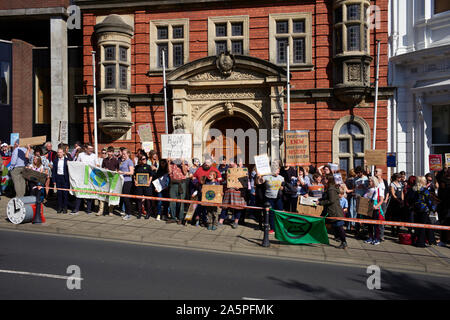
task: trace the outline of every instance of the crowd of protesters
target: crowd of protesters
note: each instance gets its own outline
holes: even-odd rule
[[[383,178],[382,168],[375,168],[372,176],[369,168],[357,167],[348,171],[338,170],[332,165],[295,167],[285,166],[280,162],[272,162],[272,175],[259,175],[254,166],[248,168],[248,184],[241,189],[227,188],[226,177],[229,168],[244,168],[243,159],[227,159],[223,157],[216,163],[206,154],[203,164],[197,159],[159,159],[158,153],[153,150],[148,153],[140,149],[133,155],[128,149],[109,146],[97,156],[92,145],[77,143],[70,153],[68,144],[59,144],[56,153],[49,141],[42,147],[20,147],[16,144],[10,152],[7,144],[0,144],[0,156],[11,157],[9,172],[14,185],[15,196],[20,197],[31,194],[36,183],[25,180],[21,174],[25,167],[46,174],[45,199],[52,195],[52,187],[70,189],[68,161],[76,161],[117,172],[124,177],[123,195],[140,195],[185,200],[202,200],[202,186],[207,185],[223,185],[223,204],[234,206],[250,206],[263,207],[268,205],[275,210],[296,212],[300,197],[316,199],[315,205],[323,206],[322,216],[356,218],[432,224],[450,225],[449,205],[450,197],[450,167],[431,175],[407,177],[405,172],[394,173],[389,182]],[[212,206],[192,205],[195,209],[192,220],[188,222],[184,218],[188,207],[183,202],[133,199],[123,196],[118,207],[110,206],[101,201],[96,206],[93,199],[72,198],[68,192],[57,190],[57,213],[67,213],[68,207],[72,208],[70,214],[78,214],[83,204],[86,214],[107,215],[121,215],[124,221],[135,217],[180,224],[190,223],[213,230],[220,228],[229,220],[232,228],[237,228],[239,224],[244,224],[245,218],[253,218],[258,224],[257,228],[262,228],[262,215],[260,210],[225,208]],[[333,219],[331,225],[336,241],[340,241],[340,248],[347,248],[346,235],[350,233],[368,244],[377,245],[384,241],[385,229],[389,228],[390,236],[395,237],[406,233],[411,236],[413,244],[419,247],[434,245],[447,246],[449,231],[441,231],[438,244],[433,229],[403,228],[378,224],[364,224]],[[357,213],[357,204],[360,197],[368,199],[374,207],[370,218]],[[138,185],[136,175],[142,173],[149,174],[148,186]],[[274,214],[272,210],[269,215],[270,233],[274,233]],[[159,191],[151,182],[157,179],[166,187]]]

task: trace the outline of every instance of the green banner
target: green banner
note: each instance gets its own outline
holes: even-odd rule
[[[275,232],[275,238],[280,241],[287,242],[293,244],[314,244],[316,243],[329,244],[328,234],[325,225],[325,218],[321,217],[313,217],[296,214],[292,214],[280,211],[270,210],[274,212]]]

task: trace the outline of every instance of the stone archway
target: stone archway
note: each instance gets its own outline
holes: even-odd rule
[[[242,117],[248,121],[254,129],[267,129],[268,148],[273,144],[269,141],[276,135],[270,132],[274,130],[283,131],[283,114],[284,98],[282,94],[286,79],[285,70],[265,60],[247,56],[233,56],[229,54],[223,54],[219,56],[212,56],[200,59],[187,64],[171,72],[167,77],[169,86],[172,90],[172,102],[173,110],[172,119],[173,129],[193,133],[193,149],[195,157],[201,158],[205,147],[204,134],[214,121],[232,115]]]

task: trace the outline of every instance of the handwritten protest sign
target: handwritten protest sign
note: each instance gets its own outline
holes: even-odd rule
[[[438,171],[442,170],[442,155],[438,154],[430,154],[429,157],[429,167],[430,171]]]
[[[368,166],[374,165],[375,166],[385,166],[387,158],[386,154],[386,150],[381,149],[379,150],[365,150],[364,155],[365,160]]]
[[[258,174],[262,176],[265,175],[271,175],[272,173],[268,156],[266,155],[268,154],[264,154],[262,155],[254,156],[255,163],[256,169]]]
[[[450,166],[450,153],[446,153],[445,156],[445,164],[448,166]]]
[[[143,141],[145,142],[141,142],[142,150],[143,148],[145,152],[148,153],[153,149],[154,149],[153,146],[153,142],[149,141],[151,142]]]
[[[151,125],[150,123],[146,124],[140,125],[137,127],[137,132],[140,138],[141,142],[149,142],[153,141],[153,139]]]
[[[162,158],[165,159],[169,158],[176,159],[184,158],[185,159],[190,159],[192,156],[192,134],[161,134],[162,152]]]
[[[291,131],[285,131],[285,144],[286,148],[285,157],[285,162],[287,166],[295,166],[310,165],[309,136],[309,130],[293,130]]]
[[[236,189],[244,188],[248,187],[248,169],[246,168],[229,168],[227,171],[227,187],[230,188],[238,188]]]

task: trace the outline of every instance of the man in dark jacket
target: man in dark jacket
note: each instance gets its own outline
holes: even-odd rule
[[[64,155],[64,150],[60,147],[57,152],[57,157],[53,160],[52,175],[54,183],[54,187],[59,188],[69,189],[70,185],[68,169],[68,159]],[[58,190],[57,193],[58,204],[57,213],[67,213],[68,200],[68,196],[69,192],[67,191]]]

